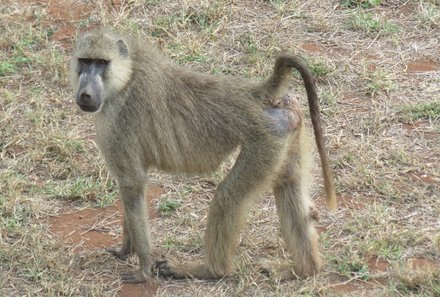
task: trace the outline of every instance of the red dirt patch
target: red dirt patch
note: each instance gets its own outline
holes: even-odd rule
[[[90,7],[82,1],[76,0],[64,0],[60,1],[46,1],[47,5],[47,12],[50,16],[52,21],[79,21],[84,18],[88,16],[90,12]]]
[[[431,271],[438,270],[438,263],[435,262],[431,260],[421,257],[416,257],[412,258],[406,259],[405,266],[407,269],[416,270]]]
[[[113,228],[121,225],[123,221],[123,210],[121,201],[119,199],[114,205],[103,208],[90,208],[70,213],[61,214],[57,216],[48,218],[49,227],[51,231],[63,239],[63,241],[75,246],[74,251],[78,252],[86,250],[102,248],[118,244],[118,236],[112,232]],[[151,280],[149,283],[141,284],[123,284],[118,294],[119,297],[144,297],[156,295],[158,284]],[[151,186],[146,198],[149,206],[149,217],[154,218],[158,216],[156,211],[151,204],[153,199],[165,193],[164,188],[157,186]]]
[[[430,175],[423,172],[415,171],[417,172],[409,172],[411,181],[420,183],[431,184],[437,183],[438,181],[436,178]]]
[[[39,7],[43,9],[43,13],[41,23],[45,26],[49,27],[52,31],[51,40],[59,42],[62,47],[66,48],[70,48],[72,44],[71,43],[80,22],[85,21],[83,25],[85,24],[84,29],[89,29],[96,25],[97,19],[95,22],[90,20],[90,15],[99,8],[96,4],[89,3],[91,1],[73,0],[63,0],[57,1],[41,0],[31,1],[22,1],[31,7]],[[120,7],[120,1],[112,1],[116,3],[105,3],[107,7],[111,5],[115,8]],[[36,16],[32,14],[28,16],[28,21],[36,20]],[[113,2],[109,0],[108,2]]]
[[[379,259],[377,256],[373,256],[366,262],[368,262],[368,266],[371,272],[385,272],[390,268],[390,264],[387,261]]]
[[[61,238],[66,242],[75,246],[74,251],[77,252],[91,249],[107,247],[118,243],[118,235],[112,232],[113,227],[122,225],[123,219],[123,213],[121,201],[119,200],[114,205],[103,208],[89,208],[74,212],[62,214],[48,218],[48,222],[50,230]],[[151,205],[152,198],[162,195],[164,192],[163,188],[156,186],[152,186],[147,196],[149,207],[149,216],[152,218],[159,216]]]
[[[373,289],[374,285],[369,283],[358,281],[349,281],[351,282],[347,282],[336,284],[331,285],[327,288],[331,291],[334,292],[339,296],[352,293],[357,292],[361,293],[362,291],[364,293]],[[374,296],[372,295],[364,295],[367,296]]]
[[[358,199],[352,197],[352,196],[345,195],[341,195],[337,198],[338,200],[339,207],[341,207],[353,210],[360,210],[365,208],[365,203],[364,203]]]
[[[301,47],[302,49],[308,52],[317,52],[322,51],[322,47],[315,43],[305,43],[301,45]]]
[[[407,67],[406,72],[412,73],[419,72],[423,72],[436,71],[440,70],[440,65],[434,61],[418,59],[406,65]]]
[[[369,63],[366,67],[366,68],[369,72],[373,72],[377,70],[377,65],[373,63]]]
[[[407,16],[413,14],[415,10],[415,8],[413,4],[409,3],[409,0],[407,3],[403,5],[399,8],[399,12],[404,16]]]
[[[410,131],[418,129],[424,127],[426,123],[423,121],[418,121],[414,123],[407,123],[403,124],[403,128],[406,130]]]
[[[155,296],[158,288],[158,284],[153,281],[143,284],[123,284],[121,290],[119,290],[117,296],[120,297],[146,297]]]
[[[52,40],[60,42],[62,46],[66,48],[69,47],[71,39],[75,34],[76,29],[75,27],[75,23],[87,18],[91,15],[92,6],[81,1],[75,0],[65,0],[61,1],[49,1],[47,8],[48,19],[45,21],[51,24],[56,26],[55,32],[51,37]]]

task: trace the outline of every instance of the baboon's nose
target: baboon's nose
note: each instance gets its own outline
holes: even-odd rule
[[[86,91],[86,89],[84,89],[79,92],[78,91],[77,100],[77,104],[81,106],[84,105],[91,105],[93,104],[92,99],[93,99],[89,92]]]
[[[86,92],[88,91],[84,90],[80,93],[80,97],[84,99],[89,99],[92,97]]]

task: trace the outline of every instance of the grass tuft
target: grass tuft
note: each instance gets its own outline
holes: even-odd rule
[[[357,7],[366,8],[372,8],[372,7],[380,5],[383,1],[381,0],[340,0],[340,4],[342,7],[351,8],[359,8]]]
[[[395,24],[384,20],[368,12],[364,12],[364,11],[360,9],[353,13],[348,22],[348,27],[354,30],[358,30],[364,32],[373,37],[388,35],[394,34],[399,32],[399,27]]]
[[[428,103],[413,104],[400,107],[399,111],[400,115],[400,120],[404,122],[410,123],[415,122],[421,120],[430,120],[435,121],[440,119],[440,102],[432,102]]]

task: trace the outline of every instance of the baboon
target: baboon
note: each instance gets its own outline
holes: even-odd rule
[[[217,76],[190,71],[167,60],[145,41],[119,33],[100,29],[85,34],[77,41],[70,67],[71,83],[76,93],[76,102],[83,111],[95,113],[96,141],[110,171],[117,181],[124,209],[123,237],[121,249],[109,248],[110,252],[122,259],[134,251],[139,257],[140,270],[120,275],[124,282],[134,283],[146,281],[155,268],[160,275],[178,278],[196,278],[200,279],[221,278],[232,271],[233,251],[238,243],[239,235],[249,204],[256,196],[269,187],[273,189],[283,237],[294,264],[275,267],[273,271],[283,279],[309,276],[317,272],[321,265],[316,232],[313,222],[317,215],[312,206],[308,191],[310,152],[303,123],[303,116],[298,102],[289,96],[287,81],[295,67],[301,74],[305,84],[316,141],[322,165],[329,208],[336,209],[336,200],[332,174],[325,149],[316,92],[312,75],[302,58],[286,55],[277,57],[272,75],[262,83],[231,76]],[[210,205],[204,242],[206,258],[203,262],[182,264],[169,259],[153,261],[144,195],[147,190],[149,169],[154,168],[169,172],[196,174],[211,172],[239,146],[239,154],[232,169],[218,186]]]

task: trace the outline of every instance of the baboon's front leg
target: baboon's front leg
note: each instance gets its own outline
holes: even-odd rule
[[[116,247],[111,247],[107,249],[107,253],[108,252],[112,254],[122,260],[125,260],[129,254],[130,255],[133,251],[133,249],[130,234],[127,227],[127,220],[125,216],[124,217],[123,228],[122,241],[122,245],[120,248]]]
[[[238,243],[239,235],[250,200],[270,181],[268,177],[272,174],[277,163],[273,160],[277,154],[271,152],[262,144],[254,144],[248,149],[242,148],[240,155],[230,173],[219,186],[209,208],[207,227],[205,235],[205,241],[206,261],[201,263],[193,263],[183,264],[168,260],[156,262],[156,265],[161,275],[166,276],[171,276],[175,278],[190,278],[207,279],[220,278],[231,272],[233,267],[233,252]]]
[[[125,212],[124,233],[126,233],[120,253],[125,254],[133,250],[138,255],[140,270],[133,272],[122,273],[121,276],[122,281],[129,283],[137,283],[146,281],[151,273],[152,262],[151,251],[151,242],[148,227],[147,208],[145,199],[146,187],[145,185],[135,186],[128,186],[120,185],[120,192]]]

